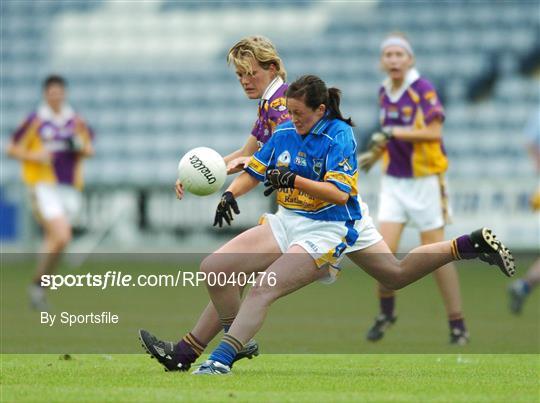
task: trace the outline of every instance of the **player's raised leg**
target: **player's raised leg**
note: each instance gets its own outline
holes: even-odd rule
[[[242,304],[240,309],[229,331],[223,338],[220,344],[211,354],[208,359],[194,374],[225,374],[230,372],[230,367],[237,353],[247,341],[251,339],[260,330],[270,306],[276,300],[328,275],[327,269],[319,269],[311,255],[298,245],[293,245],[284,255],[277,260],[265,271],[265,275],[259,276],[257,285],[251,288]],[[216,289],[208,289],[212,293]]]
[[[496,237],[490,229],[482,228],[467,235],[463,235],[455,239],[417,247],[412,250],[400,261],[392,253],[384,241],[378,243],[365,249],[349,253],[347,256],[356,264],[388,288],[397,290],[410,284],[441,267],[455,260],[472,259],[479,259],[489,264],[498,266],[502,273],[509,277],[515,274],[514,258],[508,249]]]

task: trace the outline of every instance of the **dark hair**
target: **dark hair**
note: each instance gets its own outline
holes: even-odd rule
[[[43,82],[43,89],[47,89],[52,85],[59,85],[63,87],[67,87],[67,83],[64,77],[63,77],[59,75],[53,74],[48,76],[47,76]]]
[[[295,80],[288,88],[286,95],[289,98],[303,100],[304,104],[314,110],[322,104],[324,104],[329,114],[329,118],[342,120],[351,126],[355,126],[350,117],[346,119],[343,117],[339,107],[340,105],[341,91],[335,87],[327,88],[323,80],[314,75],[304,75]]]

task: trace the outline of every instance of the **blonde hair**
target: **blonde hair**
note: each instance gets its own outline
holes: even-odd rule
[[[230,66],[231,62],[241,71],[249,74],[252,73],[252,67],[250,62],[250,58],[256,60],[264,70],[268,70],[270,65],[274,65],[278,74],[285,82],[287,74],[282,61],[275,47],[269,39],[263,36],[250,36],[242,39],[233,46],[229,51],[227,57],[227,62]]]

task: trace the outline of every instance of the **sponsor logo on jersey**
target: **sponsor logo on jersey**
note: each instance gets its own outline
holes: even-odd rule
[[[387,118],[392,119],[398,119],[399,117],[399,111],[397,107],[393,106],[389,106],[387,109],[386,114]]]

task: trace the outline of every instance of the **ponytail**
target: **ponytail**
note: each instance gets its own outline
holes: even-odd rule
[[[338,88],[332,87],[328,89],[328,98],[327,109],[329,112],[329,117],[341,120],[351,126],[355,125],[350,117],[346,119],[342,116],[340,109],[341,92]]]

